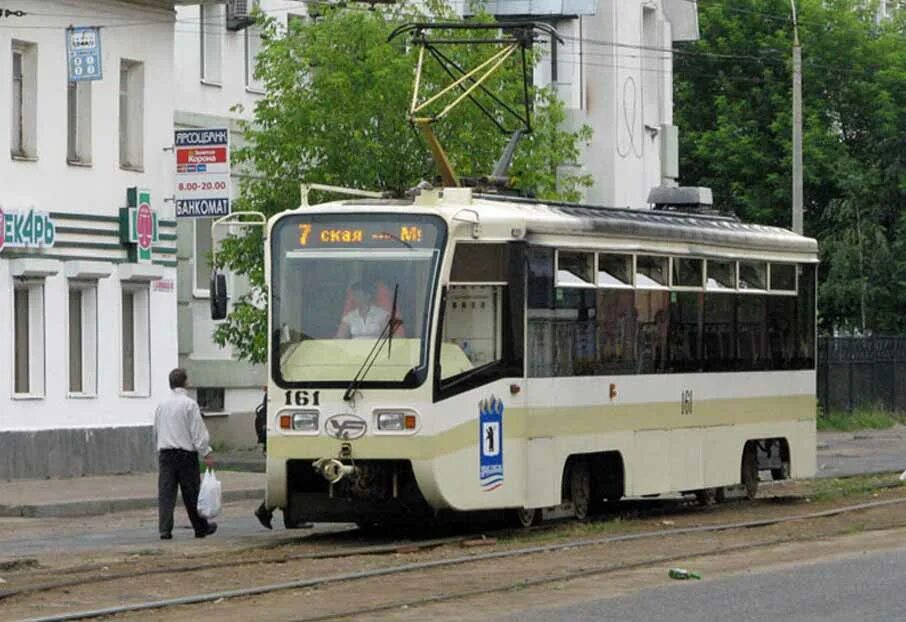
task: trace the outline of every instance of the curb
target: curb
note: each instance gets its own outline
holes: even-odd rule
[[[107,499],[93,499],[52,504],[21,505],[11,506],[0,504],[0,517],[41,518],[64,518],[92,516],[138,509],[156,508],[159,500],[155,497],[142,497]],[[264,499],[264,488],[255,488],[223,491],[223,503],[251,499]]]

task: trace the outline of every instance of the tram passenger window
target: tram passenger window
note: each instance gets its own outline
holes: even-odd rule
[[[815,369],[815,317],[816,294],[815,287],[816,269],[814,265],[798,266],[799,275],[798,282],[797,311],[797,369]]]
[[[638,327],[637,331],[636,362],[636,373],[661,373],[667,370],[667,351],[669,332],[669,305],[670,293],[658,291],[636,291],[636,307]]]
[[[607,254],[602,253],[598,255],[598,275],[597,284],[600,287],[617,288],[625,288],[632,287],[632,255]]]
[[[635,374],[636,349],[638,326],[638,315],[635,304],[635,293],[631,291],[611,290],[598,290],[597,302],[598,333],[597,337],[598,357],[598,374]]]
[[[527,252],[528,278],[527,305],[528,309],[554,309],[554,249],[543,247],[530,247]],[[528,319],[532,318],[531,311]]]
[[[739,262],[739,290],[767,290],[767,264],[763,262]]]
[[[724,294],[705,294],[704,301],[703,336],[702,340],[704,365],[706,371],[728,371],[733,369],[735,365],[735,296]]]
[[[672,285],[676,287],[689,287],[702,288],[704,275],[703,270],[703,260],[691,258],[674,258],[672,263],[673,269]]]
[[[704,294],[697,292],[673,292],[671,296],[669,329],[668,352],[670,371],[677,372],[699,371],[701,369],[702,309]]]
[[[767,316],[767,297],[762,295],[738,295],[737,300],[737,322],[736,326],[737,370],[762,370],[771,368],[768,345]]]
[[[594,270],[594,254],[590,253],[566,251],[559,251],[557,258],[557,286],[562,287],[595,287]]]
[[[772,263],[770,266],[770,289],[774,291],[783,291],[792,292],[796,291],[796,266],[793,264],[786,264]]]
[[[640,255],[636,257],[636,272],[635,279],[636,287],[641,288],[653,288],[657,289],[667,287],[669,283],[668,279],[669,273],[668,269],[669,261],[668,257],[661,257]]]
[[[719,290],[726,289],[735,290],[737,285],[736,263],[727,261],[717,261],[709,260],[707,263],[707,273],[706,288],[712,290]]]

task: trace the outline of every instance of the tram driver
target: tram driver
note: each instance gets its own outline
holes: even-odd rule
[[[375,303],[376,287],[373,282],[359,281],[350,286],[348,303],[336,334],[336,338],[376,338],[382,333],[389,319],[389,312]]]

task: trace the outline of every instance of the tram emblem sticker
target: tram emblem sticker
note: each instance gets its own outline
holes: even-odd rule
[[[480,464],[479,475],[480,485],[483,491],[488,492],[499,488],[504,483],[503,458],[503,423],[502,418],[504,407],[503,401],[492,396],[488,399],[482,400],[479,404],[480,416],[479,435],[480,453]]]

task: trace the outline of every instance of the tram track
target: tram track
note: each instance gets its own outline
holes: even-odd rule
[[[432,560],[326,575],[240,589],[213,592],[54,615],[47,617],[33,618],[28,622],[59,622],[70,620],[89,619],[135,612],[166,609],[175,607],[257,596],[283,591],[326,587],[337,584],[403,574],[528,556],[619,543],[696,534],[707,534],[733,530],[754,529],[798,521],[811,520],[868,510],[906,504],[906,498],[890,499],[837,507],[815,512],[789,514],[776,517],[642,532],[576,540]],[[711,554],[719,554],[782,543],[785,539],[722,548],[718,551],[684,551],[679,555],[662,556],[628,564],[614,564],[584,568],[579,571],[532,578],[503,586],[492,586],[431,596],[351,611],[338,612],[301,619],[305,622],[366,614],[404,605],[414,606],[518,588],[624,570]],[[792,538],[800,541],[806,538]]]
[[[268,564],[283,564],[296,561],[336,559],[409,553],[455,544],[479,538],[497,538],[515,533],[525,534],[542,532],[555,529],[563,524],[563,519],[556,519],[538,526],[529,528],[497,528],[467,531],[459,535],[443,538],[399,540],[385,544],[332,548],[325,550],[198,563],[167,565],[127,572],[111,572],[111,563],[67,568],[65,573],[93,573],[72,578],[44,581],[40,579],[47,575],[47,570],[30,571],[27,586],[0,589],[0,603],[7,599],[94,584],[114,582],[159,575],[182,574],[211,570]],[[591,522],[615,518],[631,520],[700,512],[704,509],[693,499],[686,497],[621,501],[615,511],[590,517]],[[730,504],[744,503],[753,506],[777,503],[796,503],[807,499],[801,495],[783,495],[759,498],[749,501],[729,501]],[[253,554],[263,549],[274,548],[273,543],[258,547],[252,547],[236,552],[240,554]],[[318,540],[330,540],[347,533],[321,535]],[[276,546],[286,546],[287,541]]]

